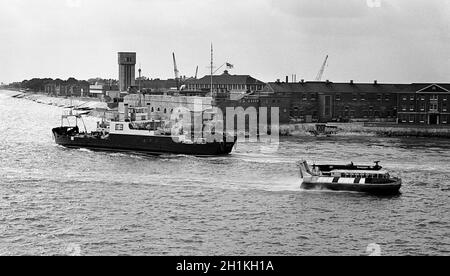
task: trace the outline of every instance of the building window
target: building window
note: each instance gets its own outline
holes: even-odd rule
[[[361,101],[365,101],[366,99],[366,95],[364,94],[362,94],[360,95]]]
[[[442,115],[441,123],[444,124],[448,124],[448,116],[446,115]]]
[[[405,96],[403,96],[402,100],[405,101],[407,100],[407,97]]]
[[[410,101],[414,101],[415,99],[415,97],[414,96],[410,96]]]
[[[434,103],[430,105],[430,111],[438,111],[438,105],[435,103]]]
[[[438,95],[434,94],[433,94],[430,99],[431,100],[437,101],[438,99]]]
[[[341,101],[341,95],[340,94],[336,94],[336,101]]]
[[[409,115],[409,121],[410,123],[414,123],[415,121],[415,116],[413,115]]]
[[[407,123],[407,118],[406,120],[407,116],[408,115],[400,115],[400,117],[399,118],[402,123]]]
[[[424,102],[423,101],[420,105],[420,111],[425,111],[426,106]]]
[[[302,100],[303,99],[305,101],[309,100],[308,99],[308,95],[307,94],[303,94]]]
[[[327,116],[332,116],[332,97],[330,96],[325,96],[325,110],[324,115]]]
[[[414,105],[411,105],[410,107],[410,111],[414,111],[415,107],[414,109]]]
[[[353,94],[353,101],[357,101],[357,94]]]
[[[447,101],[447,96],[443,96],[443,101]]]
[[[425,115],[420,115],[420,123],[426,123],[427,116]]]
[[[407,109],[406,105],[402,105],[401,107],[402,111],[406,111]]]
[[[447,103],[443,103],[442,106],[442,110],[443,112],[447,112],[448,108],[447,107]]]
[[[118,131],[123,131],[124,127],[123,124],[116,124],[115,126],[115,130]]]

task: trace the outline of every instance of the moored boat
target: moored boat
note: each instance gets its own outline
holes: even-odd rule
[[[334,126],[329,126],[325,124],[316,124],[314,130],[310,130],[309,133],[317,137],[331,137],[332,135],[336,135],[338,132],[338,127]]]
[[[306,161],[301,161],[299,164],[302,181],[301,188],[307,190],[322,190],[343,191],[360,192],[374,194],[399,194],[402,183],[402,180],[398,178],[393,177],[376,162],[376,166],[359,166],[352,163],[348,165],[313,165],[311,168]]]

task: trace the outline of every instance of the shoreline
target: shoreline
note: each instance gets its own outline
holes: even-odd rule
[[[51,105],[65,108],[72,107],[76,107],[91,108],[95,111],[101,111],[108,110],[107,103],[94,98],[82,97],[84,98],[78,97],[69,98],[67,97],[56,97],[47,95],[43,93],[37,92],[26,92],[9,89],[2,89],[2,90],[17,93],[17,94],[11,96],[11,97],[24,99],[36,102],[37,103],[47,105]]]
[[[332,126],[337,127],[337,134],[331,136],[367,136],[390,137],[409,137],[432,138],[441,138],[450,139],[450,127],[419,126],[413,125],[408,126],[404,125],[378,125],[380,126],[372,125],[368,126],[363,123],[328,123],[327,126]],[[283,136],[299,136],[306,135],[311,131],[315,130],[315,124],[282,124],[280,127],[280,131]]]
[[[327,123],[328,126],[337,127],[337,133],[331,136],[367,136],[371,137],[375,136],[382,137],[411,137],[434,138],[441,138],[450,139],[450,127],[436,126],[399,125],[393,124],[360,123]],[[2,90],[17,93],[16,95],[11,95],[11,97],[21,98],[33,101],[37,103],[56,106],[65,108],[73,106],[80,107],[93,108],[93,113],[91,116],[95,117],[109,110],[106,102],[102,102],[95,98],[85,98],[75,97],[73,98],[49,96],[38,92],[25,92],[12,89],[6,89],[2,88]],[[316,123],[298,123],[294,124],[280,124],[280,136],[311,137],[315,137],[310,132],[315,130]]]

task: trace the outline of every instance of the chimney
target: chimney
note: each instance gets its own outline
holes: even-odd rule
[[[378,83],[378,81],[376,79],[374,82],[374,85],[377,85]]]
[[[305,82],[305,80],[303,79],[301,79],[301,83],[304,84]]]
[[[354,80],[350,80],[350,84],[354,85],[352,84],[354,84]]]
[[[289,83],[289,76],[286,76],[286,83]]]

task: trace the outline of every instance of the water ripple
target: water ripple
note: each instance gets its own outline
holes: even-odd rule
[[[128,255],[365,255],[367,245],[373,243],[381,245],[383,255],[447,255],[450,251],[449,233],[450,201],[450,140],[404,138],[384,138],[357,136],[345,136],[321,139],[311,137],[295,138],[283,138],[278,149],[272,151],[258,144],[240,144],[230,157],[204,158],[171,155],[158,157],[119,153],[107,153],[66,149],[55,145],[49,130],[58,124],[62,108],[6,97],[0,91],[0,120],[7,123],[0,126],[0,255]],[[299,158],[319,162],[370,162],[379,159],[392,172],[401,176],[405,183],[400,196],[382,198],[355,193],[316,191],[301,191],[296,162]],[[87,125],[95,126],[95,120],[90,118]]]

